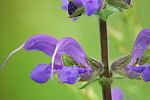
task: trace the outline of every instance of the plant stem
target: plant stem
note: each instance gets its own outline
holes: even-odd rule
[[[101,81],[102,90],[103,100],[112,100],[111,93],[111,81],[110,83],[111,74],[109,70],[108,57],[108,46],[107,31],[107,25],[106,21],[104,21],[99,18],[98,21],[99,19],[99,26],[100,38],[101,56],[102,62],[104,66],[104,73],[103,75],[104,79],[102,83]]]

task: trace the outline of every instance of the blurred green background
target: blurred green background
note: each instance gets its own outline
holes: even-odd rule
[[[11,51],[19,46],[31,35],[39,33],[43,33],[48,34],[57,38],[58,39],[65,36],[69,36],[74,38],[79,41],[87,54],[95,59],[99,60],[99,43],[98,24],[96,16],[89,17],[85,16],[81,16],[78,21],[71,21],[68,17],[67,12],[61,10],[60,7],[61,3],[60,0],[0,0],[0,64],[4,61],[6,57]],[[42,53],[37,51],[31,52],[27,52],[22,50],[17,53],[11,57],[4,70],[0,72],[0,100],[70,100],[101,100],[101,88],[99,84],[95,83],[82,90],[77,89],[85,83],[78,83],[74,85],[61,84],[56,80],[54,81],[50,80],[46,83],[41,85],[34,82],[29,78],[29,73],[37,64],[42,63],[49,63],[50,59]],[[148,0],[133,0],[133,6],[130,10],[126,10],[122,13],[118,13],[111,16],[108,20],[109,46],[110,63],[117,58],[130,53],[133,44],[136,36],[141,29],[146,27],[150,27],[150,5],[149,7],[150,1]],[[124,92],[125,96],[125,100],[150,100],[150,84],[142,81],[128,80],[115,80],[112,85],[115,87],[120,87]]]

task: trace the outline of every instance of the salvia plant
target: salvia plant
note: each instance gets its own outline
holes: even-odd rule
[[[62,9],[67,11],[69,16],[72,20],[76,20],[84,14],[88,16],[94,15],[98,16],[99,26],[99,30],[101,54],[101,61],[98,61],[90,57],[86,54],[81,46],[77,41],[70,37],[64,37],[58,40],[54,37],[44,34],[40,34],[34,35],[30,37],[18,48],[11,52],[8,56],[6,60],[1,66],[1,68],[6,64],[11,55],[12,55],[16,52],[21,49],[28,51],[37,50],[42,52],[49,56],[53,60],[48,64],[39,64],[32,70],[30,74],[30,78],[34,81],[38,83],[43,83],[47,82],[50,78],[54,80],[54,75],[57,74],[58,79],[59,83],[74,84],[77,82],[81,82],[86,81],[88,82],[79,89],[81,89],[97,81],[101,85],[102,89],[103,100],[123,100],[123,95],[122,91],[118,88],[111,89],[111,84],[115,78],[119,79],[121,78],[125,78],[138,80],[142,80],[146,82],[150,82],[150,55],[144,53],[147,49],[150,43],[150,29],[142,29],[139,33],[136,39],[132,48],[132,52],[125,56],[117,59],[109,66],[108,61],[108,52],[107,19],[110,15],[117,12],[121,12],[125,9],[132,7],[131,0],[61,0],[62,4]],[[120,75],[119,77],[114,77],[114,73]]]

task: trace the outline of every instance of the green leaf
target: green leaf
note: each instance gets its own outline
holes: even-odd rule
[[[126,9],[130,8],[132,6],[126,3],[122,0],[106,0],[108,4],[112,5],[112,6],[121,8]]]
[[[142,56],[142,57],[139,63],[140,65],[149,64],[150,62],[150,56]]]
[[[91,80],[81,87],[78,89],[82,89],[86,87],[94,82],[101,80],[99,79],[101,78],[96,78],[92,80]]]
[[[130,55],[123,57],[118,59],[111,64],[111,69],[114,70],[118,69],[122,69],[128,65],[130,59]]]
[[[103,67],[102,62],[99,62],[89,57],[87,57],[88,64],[94,69],[96,70],[99,69],[103,69]]]
[[[105,6],[106,7],[102,9],[98,14],[102,20],[106,21],[109,16],[114,13],[121,12],[122,10],[112,6],[108,4]]]
[[[76,65],[77,67],[78,64],[73,58],[66,54],[62,54],[62,60],[64,65],[67,66],[72,66]]]
[[[87,59],[88,63],[93,70],[93,72],[91,78],[91,79],[95,78],[95,77],[103,74],[104,68],[102,62],[99,62],[89,57],[87,57]]]

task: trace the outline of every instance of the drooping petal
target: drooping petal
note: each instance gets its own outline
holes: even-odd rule
[[[24,49],[28,51],[33,50],[38,50],[43,52],[51,57],[52,57],[53,54],[58,41],[53,37],[49,36],[50,35],[39,34],[38,35],[34,35],[32,36],[28,39],[26,41],[24,45]]]
[[[69,4],[68,0],[61,0],[61,7],[63,10],[67,10],[68,8],[68,2]]]
[[[143,29],[139,34],[137,37],[133,47],[131,55],[130,64],[128,65],[133,65],[135,62],[135,60],[136,62],[138,58],[139,60],[142,56],[145,50],[148,46],[150,43],[150,29]]]
[[[123,92],[119,89],[121,88],[113,88],[112,91],[112,100],[123,100]]]
[[[102,4],[102,0],[81,0],[82,3],[84,7],[86,15],[90,16],[95,13],[97,12],[97,10],[101,8]]]
[[[64,67],[62,70],[58,71],[58,77],[59,81],[61,81],[63,83],[73,84],[77,81],[79,73],[78,68],[76,67]]]
[[[145,69],[142,73],[141,75],[144,81],[148,82],[149,80],[150,82],[150,64],[144,66],[147,67]]]
[[[45,64],[40,64],[35,67],[31,72],[30,74],[30,78],[34,81],[38,83],[43,83],[47,82],[51,75],[51,62],[49,65]],[[54,68],[53,75],[57,70],[61,70],[63,66],[61,66],[56,64],[55,63]]]
[[[47,82],[50,77],[51,73],[51,64],[49,65],[44,64],[40,64],[38,65],[34,68],[30,74],[30,78],[34,81],[38,83],[43,83]]]

